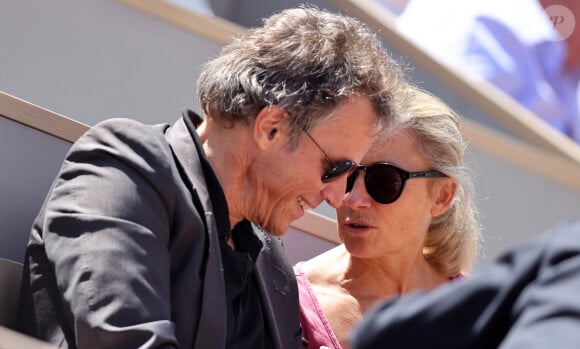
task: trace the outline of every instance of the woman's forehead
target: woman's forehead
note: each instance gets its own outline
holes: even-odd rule
[[[421,156],[415,135],[409,129],[397,129],[390,132],[384,132],[374,140],[372,146],[363,158],[363,163],[379,162],[390,162],[396,164],[401,163],[401,159],[412,157],[419,157]]]

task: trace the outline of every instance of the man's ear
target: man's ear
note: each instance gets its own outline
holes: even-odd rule
[[[265,149],[276,141],[280,139],[281,135],[287,126],[286,122],[287,115],[283,108],[276,106],[271,106],[267,107],[264,107],[257,115],[253,125],[253,135],[256,142],[260,149]]]
[[[434,199],[431,210],[432,217],[438,216],[442,214],[448,209],[452,202],[456,192],[457,188],[457,181],[452,178],[438,178],[434,186]]]

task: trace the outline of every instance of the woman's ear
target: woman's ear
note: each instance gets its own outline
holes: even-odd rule
[[[457,182],[455,179],[446,177],[448,178],[438,178],[435,182],[434,189],[434,199],[431,210],[432,217],[438,216],[442,214],[448,209],[452,202],[456,192],[457,188]]]
[[[263,150],[267,148],[281,137],[281,132],[286,126],[286,121],[287,115],[283,108],[276,106],[270,106],[268,107],[264,107],[257,115],[253,125],[253,136],[259,148]]]

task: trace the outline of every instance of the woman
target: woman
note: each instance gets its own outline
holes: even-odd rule
[[[404,294],[421,289],[432,289],[469,271],[476,254],[480,230],[476,212],[472,199],[472,186],[464,162],[465,143],[460,132],[458,116],[439,99],[417,88],[408,88],[408,111],[401,116],[399,122],[376,141],[359,166],[348,178],[347,191],[343,204],[337,209],[338,231],[342,244],[306,262],[298,263],[295,268],[300,291],[301,319],[305,337],[309,342],[308,348],[348,348],[348,337],[353,327],[376,302],[392,295]]]

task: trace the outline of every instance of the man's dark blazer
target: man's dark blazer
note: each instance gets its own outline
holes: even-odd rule
[[[542,235],[509,251],[496,261],[482,268],[470,277],[449,283],[429,293],[418,293],[388,301],[367,314],[360,325],[356,328],[352,339],[353,349],[387,348],[435,348],[447,349],[460,348],[479,349],[500,348],[505,349],[518,348],[559,349],[580,347],[580,221],[565,223]]]
[[[183,119],[171,126],[167,125],[148,126],[128,119],[113,119],[101,123],[91,129],[73,144],[34,224],[26,254],[19,318],[21,331],[56,344],[62,348],[178,348],[225,349],[227,314],[225,304],[225,289],[215,216],[200,161],[205,155],[198,153]],[[302,348],[297,287],[291,267],[285,256],[280,240],[256,229],[256,233],[265,244],[256,262],[256,273],[269,328],[276,348]],[[183,171],[179,171],[176,160],[182,165]]]

